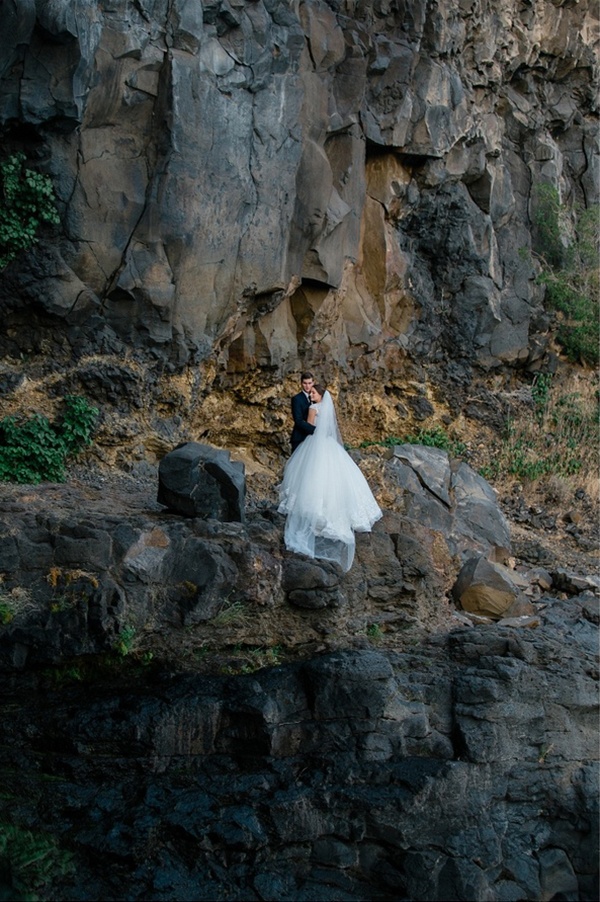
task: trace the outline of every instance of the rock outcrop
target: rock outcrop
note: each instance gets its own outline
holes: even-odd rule
[[[2,317],[0,351],[13,356],[37,352],[49,342],[55,355],[118,354],[134,347],[176,367],[191,361],[205,362],[204,378],[212,384],[214,363],[227,381],[256,368],[277,376],[307,364],[343,379],[401,371],[406,358],[440,360],[446,356],[483,367],[529,363],[537,354],[530,332],[542,336],[546,326],[532,266],[519,252],[535,242],[536,189],[542,181],[555,186],[567,205],[597,202],[598,169],[593,8],[591,3],[503,0],[499,8],[480,1],[461,8],[447,2],[383,4],[240,2],[99,2],[12,0],[1,4],[0,127],[5,151],[25,148],[32,162],[52,176],[63,225],[5,273],[0,294]]]
[[[59,840],[45,864],[46,898],[81,899],[211,900],[221,897],[249,900],[477,900],[592,900],[597,898],[597,632],[583,604],[550,600],[538,629],[517,631],[507,627],[455,628],[449,635],[394,652],[369,648],[329,653],[315,659],[235,677],[161,673],[118,681],[52,687],[41,680],[30,689],[2,691],[3,737],[0,766],[12,774],[0,804],[10,807],[11,821]],[[51,861],[71,850],[71,873]],[[11,892],[9,871],[2,878]]]
[[[245,522],[245,476],[243,463],[231,460],[228,452],[194,442],[188,442],[168,453],[160,462],[158,473],[158,488],[157,501],[171,510],[185,516],[236,522]]]
[[[492,487],[463,463],[452,471],[447,453],[418,446],[398,446],[392,460],[385,462],[385,477],[395,503],[369,534],[357,534],[357,562],[346,576],[337,566],[287,553],[283,544],[284,517],[271,505],[248,513],[240,504],[246,492],[242,466],[223,451],[190,442],[166,455],[158,473],[158,501],[154,485],[129,480],[125,498],[108,497],[102,488],[50,485],[10,490],[10,500],[1,504],[0,568],[6,593],[16,592],[13,614],[0,634],[0,664],[19,669],[58,661],[65,657],[104,653],[115,647],[123,633],[133,630],[143,642],[162,629],[197,628],[196,640],[202,642],[202,629],[232,604],[245,608],[247,617],[256,621],[246,631],[246,642],[262,632],[265,619],[274,619],[273,644],[291,644],[285,633],[301,629],[296,611],[328,609],[334,615],[337,629],[365,630],[371,622],[391,629],[436,629],[448,616],[447,598],[465,559],[478,553],[495,559],[510,552],[508,525],[494,500]],[[472,517],[473,507],[460,505],[468,485],[479,512],[484,498],[485,516]],[[202,475],[199,470],[210,463],[214,469]]]
[[[397,489],[411,510],[428,510],[432,524],[452,510],[450,533],[389,509],[371,534],[358,535],[356,561],[347,575],[334,565],[285,553],[282,517],[268,503],[249,509],[244,523],[177,515],[156,502],[155,483],[136,481],[7,487],[2,491],[0,669],[2,673],[0,771],[10,775],[0,801],[0,826],[8,840],[0,855],[2,895],[17,899],[35,880],[46,898],[184,900],[192,898],[351,900],[469,899],[506,900],[563,898],[577,902],[597,898],[597,654],[598,598],[594,579],[559,567],[536,571],[535,618],[491,623],[454,609],[447,597],[464,558],[495,547],[485,530],[458,529],[461,514],[453,492],[469,477],[431,450],[400,447],[382,466],[400,467]],[[19,871],[19,842],[44,849],[44,870]],[[452,554],[453,534],[473,543]],[[486,523],[494,519],[489,496]]]

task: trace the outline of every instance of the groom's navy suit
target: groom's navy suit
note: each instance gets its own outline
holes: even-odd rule
[[[292,397],[291,405],[294,424],[291,439],[292,453],[306,437],[314,432],[315,426],[308,423],[306,419],[310,405],[310,402],[304,392],[301,392]]]

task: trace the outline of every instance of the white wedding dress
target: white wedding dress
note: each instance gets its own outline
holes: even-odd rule
[[[369,532],[382,513],[362,472],[344,449],[338,427],[333,401],[329,392],[325,391],[317,409],[315,431],[298,446],[286,464],[282,483],[279,488],[279,511],[287,515],[284,537],[286,549],[311,557],[337,561],[346,572],[352,566],[355,550],[354,531]]]

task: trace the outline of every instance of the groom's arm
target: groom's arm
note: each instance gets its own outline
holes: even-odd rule
[[[292,399],[292,413],[295,426],[307,435],[311,435],[315,431],[315,426],[308,423],[304,416],[302,398],[295,395]]]

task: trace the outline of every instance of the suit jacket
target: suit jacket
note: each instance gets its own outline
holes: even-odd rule
[[[291,404],[294,425],[291,437],[292,452],[308,435],[313,433],[315,429],[314,425],[308,423],[306,419],[310,405],[310,403],[303,391],[292,397]]]

